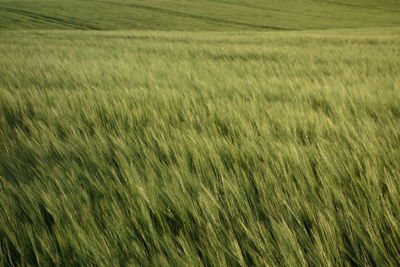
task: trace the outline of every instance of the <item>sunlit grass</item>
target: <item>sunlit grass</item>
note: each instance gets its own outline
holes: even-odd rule
[[[176,265],[180,266],[295,265],[339,266],[346,265],[395,265],[399,263],[398,245],[400,241],[400,176],[400,99],[399,95],[400,41],[398,28],[382,30],[282,33],[234,33],[90,32],[2,32],[0,39],[0,263],[23,265]]]

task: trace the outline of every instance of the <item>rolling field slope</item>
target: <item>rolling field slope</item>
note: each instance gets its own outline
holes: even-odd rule
[[[236,0],[206,1],[150,0],[59,1],[53,0],[0,0],[0,266],[400,266],[400,2],[396,0],[320,0],[252,1]]]
[[[262,0],[245,1],[241,0],[202,0],[198,1],[180,0],[152,0],[148,1],[138,0],[1,0],[0,4],[0,29],[80,29],[93,30],[130,29],[149,30],[147,29],[196,31],[203,30],[291,30],[391,26],[400,25],[400,2],[396,0],[358,0],[349,2],[344,0],[288,0],[284,1]]]

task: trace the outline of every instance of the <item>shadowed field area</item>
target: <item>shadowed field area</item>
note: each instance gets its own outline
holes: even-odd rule
[[[56,0],[1,0],[0,5],[0,30],[31,29],[79,29],[94,30],[129,29],[146,30],[193,31],[216,30],[221,31],[252,30],[293,30],[393,26],[398,26],[400,22],[400,3],[396,0],[357,0],[349,2],[342,0],[288,0],[284,1],[266,0],[254,0],[250,1],[236,0],[202,0],[198,1],[180,0],[86,0],[68,0],[64,1]]]

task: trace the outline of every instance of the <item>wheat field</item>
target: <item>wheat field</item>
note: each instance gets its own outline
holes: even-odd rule
[[[108,1],[117,8],[104,15],[93,12],[92,17],[83,15],[85,5],[100,9],[105,2],[69,0],[58,6],[54,0],[40,2],[8,0],[0,3],[0,11],[9,15],[0,18],[0,86],[0,265],[7,266],[398,266],[400,259],[400,27],[397,16],[381,16],[383,12],[396,14],[400,8],[396,1],[387,1],[374,11],[377,1],[357,0],[349,7],[337,1],[315,1],[299,8],[292,1],[270,2],[271,7],[284,9],[286,16],[256,21],[263,9],[252,8],[254,22],[244,13],[232,24],[235,8],[223,13],[224,1],[209,1],[217,7],[208,17],[221,19],[210,24],[195,23],[208,12],[196,2],[187,3],[185,11],[196,17],[177,17],[168,28],[156,27],[173,14],[158,9],[179,11],[179,1],[149,1],[145,14],[135,7],[140,1]],[[315,14],[324,7],[326,12],[335,2],[336,8],[362,10],[350,20],[333,21],[328,18],[313,22],[304,15],[300,24],[285,17],[294,12]],[[37,21],[23,13],[9,12],[18,8],[47,15],[47,20]],[[130,20],[122,15],[131,12],[121,4],[128,5],[142,15]],[[71,20],[54,23],[54,17],[69,13]],[[245,1],[226,1],[240,10]],[[107,24],[114,14],[122,14],[116,24]],[[268,6],[268,2],[250,1],[255,5]],[[276,27],[254,29],[250,24]],[[75,27],[79,15],[84,28]],[[142,18],[144,29],[134,26]],[[364,19],[366,27],[356,27]],[[153,12],[159,15],[150,20]]]

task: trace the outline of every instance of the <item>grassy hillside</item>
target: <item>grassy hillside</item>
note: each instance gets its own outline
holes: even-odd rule
[[[40,31],[0,32],[0,263],[21,265],[110,266],[122,265],[225,266],[267,265],[278,266],[396,266],[400,261],[398,246],[400,242],[400,152],[400,27],[362,30],[262,33],[201,33],[131,32]]]
[[[254,0],[250,1],[238,0],[202,0],[196,1],[180,0],[66,0],[1,0],[0,5],[0,29],[6,30],[27,29],[84,29],[89,30],[134,29],[147,30],[151,29],[195,31],[204,30],[288,30],[311,29],[346,28],[388,26],[395,26],[400,24],[400,1],[394,0],[356,0],[351,2],[343,0],[288,0],[284,1],[272,0]]]

